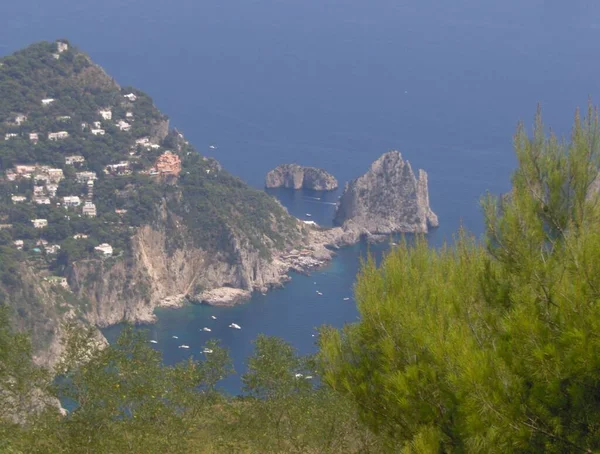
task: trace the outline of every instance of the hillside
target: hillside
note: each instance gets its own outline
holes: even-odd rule
[[[86,55],[66,41],[37,43],[0,61],[0,302],[14,307],[16,326],[33,331],[34,346],[58,350],[60,322],[68,318],[102,326],[123,321],[152,321],[155,306],[165,304],[179,304],[183,298],[195,299],[206,290],[221,287],[264,290],[283,281],[292,262],[282,259],[295,249],[305,247],[306,231],[276,200],[227,173],[215,160],[201,156],[178,130],[169,130],[169,122],[145,93],[130,87],[121,87]],[[40,359],[51,362],[49,355]]]

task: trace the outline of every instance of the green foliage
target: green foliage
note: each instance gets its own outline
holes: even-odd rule
[[[93,330],[84,331],[72,325],[65,327],[69,334],[65,347],[64,360],[56,366],[60,376],[53,391],[73,408],[68,415],[60,418],[52,408],[42,408],[22,426],[0,418],[0,435],[5,435],[2,448],[9,452],[115,453],[120,452],[172,453],[185,452],[246,452],[250,453],[285,452],[328,452],[332,453],[377,452],[377,439],[359,423],[351,403],[328,390],[311,386],[289,386],[287,376],[296,381],[309,382],[294,376],[300,364],[310,364],[310,359],[297,357],[290,346],[281,340],[262,336],[257,341],[251,369],[244,378],[252,394],[258,387],[270,397],[263,398],[246,397],[231,399],[217,391],[216,384],[232,370],[228,353],[214,341],[209,341],[205,347],[211,351],[203,361],[187,360],[173,366],[164,366],[159,353],[149,346],[144,333],[127,327],[113,345],[100,350],[95,348],[96,336]],[[28,356],[24,362],[30,377],[37,373]],[[274,381],[268,381],[267,376],[274,371],[279,377]]]
[[[587,119],[582,122],[577,114],[570,143],[563,143],[553,136],[546,138],[539,113],[532,139],[520,125],[514,140],[519,163],[510,193],[500,198],[488,196],[483,202],[487,226],[485,247],[461,231],[454,246],[432,251],[421,237],[412,248],[405,242],[390,254],[379,269],[369,261],[360,276],[355,290],[362,321],[340,331],[329,329],[323,331],[321,359],[325,381],[357,402],[362,416],[372,429],[386,435],[389,447],[400,446],[407,452],[594,452],[600,449],[600,387],[599,331],[600,243],[597,177],[600,166],[599,132],[597,114],[590,108]]]

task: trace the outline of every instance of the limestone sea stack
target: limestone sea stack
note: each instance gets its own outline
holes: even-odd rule
[[[283,188],[300,189],[323,190],[327,191],[337,189],[338,183],[335,177],[326,171],[322,169],[311,167],[306,167],[296,164],[283,164],[268,172],[265,182],[266,188]]]
[[[363,229],[372,234],[386,234],[400,232],[426,233],[430,227],[438,227],[438,219],[429,206],[428,181],[426,172],[420,169],[418,180],[408,161],[404,161],[399,151],[389,151],[375,161],[364,175],[346,184],[344,191],[339,201],[334,221],[338,225],[345,226],[349,224]]]

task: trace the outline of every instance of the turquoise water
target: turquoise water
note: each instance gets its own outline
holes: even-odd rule
[[[334,174],[342,183],[363,173],[372,161],[389,149],[399,149],[412,164],[429,172],[431,204],[442,226],[430,235],[431,244],[438,246],[462,225],[479,236],[484,228],[478,202],[484,192],[506,192],[515,163],[510,142],[518,119],[530,124],[538,102],[542,104],[546,121],[560,136],[569,133],[575,107],[586,105],[588,96],[600,103],[600,1],[510,0],[499,2],[472,0],[368,1],[188,0],[79,0],[22,0],[3,3],[0,15],[0,55],[8,54],[37,40],[66,38],[87,52],[123,85],[132,85],[146,91],[200,152],[216,157],[228,171],[261,188],[265,173],[278,164],[291,162],[322,167]],[[150,327],[169,363],[198,352],[208,335],[197,330],[205,325],[230,348],[239,372],[251,347],[250,341],[260,332],[284,336],[302,352],[313,351],[312,328],[328,322],[337,326],[356,319],[356,308],[342,298],[350,293],[364,245],[343,250],[330,266],[311,277],[297,276],[283,289],[255,296],[249,304],[230,309],[196,307],[160,312],[158,325]],[[317,202],[310,193],[274,192],[294,215],[328,225],[338,191]],[[173,334],[192,347],[189,351],[178,349]],[[233,319],[243,327],[240,331],[225,327]],[[235,378],[225,384],[234,393],[239,383]],[[317,299],[315,285],[324,295]],[[219,319],[211,323],[213,312]]]

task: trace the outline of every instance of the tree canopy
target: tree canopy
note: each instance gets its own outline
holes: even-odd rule
[[[321,357],[326,383],[355,401],[366,424],[386,437],[388,446],[402,446],[406,452],[596,452],[600,447],[600,337],[600,293],[600,240],[597,178],[600,165],[598,113],[590,106],[586,120],[577,113],[570,142],[546,134],[539,111],[531,138],[520,123],[513,141],[519,164],[513,176],[511,192],[499,197],[488,195],[482,201],[487,227],[483,243],[460,231],[453,246],[434,251],[419,237],[412,246],[405,242],[387,256],[379,269],[369,260],[359,277],[355,292],[362,321],[339,331],[332,329],[323,330]]]

